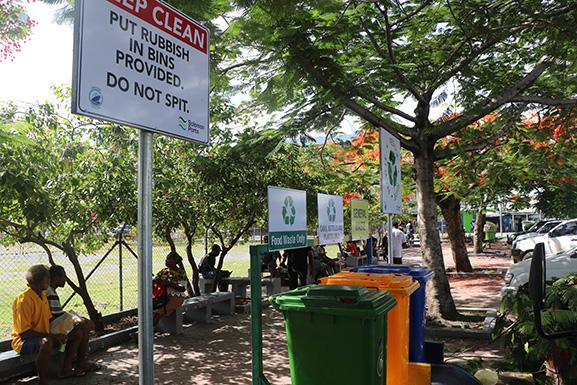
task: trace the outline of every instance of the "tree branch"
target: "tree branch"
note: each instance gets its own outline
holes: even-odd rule
[[[51,266],[55,266],[56,264],[53,258],[53,256],[49,248],[45,243],[32,241],[32,242],[37,244],[43,248],[47,254],[49,261],[49,262]],[[67,276],[66,277],[66,281],[71,288],[72,288],[74,293],[79,293],[80,288]]]
[[[224,251],[225,247],[226,247],[224,238],[220,231],[217,230],[214,225],[210,225],[210,228],[217,237],[219,240],[221,244],[221,247]]]
[[[262,55],[258,57],[258,58],[238,63],[233,64],[220,70],[220,74],[223,75],[232,70],[238,68],[245,66],[257,64],[261,64],[266,63],[272,61],[272,59],[271,58],[263,59],[264,55]]]
[[[498,36],[488,40],[467,56],[463,58],[445,73],[439,73],[434,79],[427,91],[428,93],[432,93],[440,86],[449,80],[472,62],[480,55],[493,46],[505,38],[506,38],[522,29],[519,28],[508,31],[508,36]],[[459,51],[454,51],[445,62],[439,67],[438,71],[439,71],[453,60],[454,57]],[[468,39],[466,39],[461,43],[460,47],[467,43]]]
[[[558,99],[536,96],[523,95],[519,95],[509,100],[512,102],[519,102],[539,104],[545,105],[556,106],[564,106],[577,105],[577,99]]]
[[[361,91],[356,91],[356,94],[360,97],[372,103],[377,107],[385,111],[396,115],[412,122],[416,124],[416,118],[395,108],[388,106],[381,102],[376,98],[365,93]],[[387,61],[388,57],[386,53],[378,43],[373,35],[370,31],[365,22],[363,18],[361,21],[363,28],[372,44],[374,48],[383,59]],[[412,136],[416,136],[416,132],[412,133],[408,133],[405,135]]]
[[[381,13],[384,17],[385,23],[385,33],[387,44],[388,58],[392,68],[398,79],[404,84],[417,100],[427,104],[426,98],[423,95],[423,91],[413,83],[401,72],[397,66],[398,64],[393,48],[393,43],[391,27],[386,9],[382,10],[378,4],[374,2],[375,6]]]
[[[381,118],[373,114],[369,111],[365,109],[361,106],[351,101],[346,101],[345,106],[355,113],[360,117],[368,121],[368,122],[384,129],[399,140],[404,148],[410,151],[418,151],[419,149],[418,145],[413,141],[408,140],[399,135],[399,132],[388,123]]]
[[[435,161],[453,157],[467,152],[478,151],[483,151],[489,147],[494,146],[494,142],[508,135],[508,134],[518,121],[526,105],[521,105],[512,116],[507,119],[498,131],[489,137],[468,145],[456,148],[439,150],[435,151],[434,157]]]
[[[229,245],[229,249],[231,249],[239,240],[242,236],[242,235],[246,233],[255,222],[255,220],[251,218],[246,224],[235,236],[230,242]]]
[[[312,63],[310,57],[298,47],[296,43],[290,43],[289,48],[295,57],[306,71],[324,88],[335,93],[338,98],[342,100],[343,105],[370,123],[383,128],[401,141],[403,147],[411,151],[415,151],[419,148],[415,143],[401,137],[395,127],[352,100],[349,94],[344,92],[329,81],[322,71],[315,67],[314,63]]]
[[[416,123],[417,119],[415,117],[395,108],[384,104],[376,98],[372,96],[359,91],[357,95],[362,98],[373,104],[378,108],[386,112],[388,112],[398,116],[411,122]],[[406,133],[408,135],[413,136],[413,133]],[[416,131],[414,133],[416,136]]]
[[[440,129],[433,133],[433,137],[439,139],[454,133],[467,126],[475,122],[501,106],[510,102],[528,87],[535,82],[551,64],[545,60],[541,60],[529,73],[513,86],[503,92],[500,96],[491,98],[483,105],[473,109],[478,111],[462,115],[438,126]]]
[[[398,19],[393,23],[392,22],[391,27],[397,26],[397,28],[391,29],[394,31],[398,29],[398,28],[401,24],[417,15],[422,10],[429,5],[433,1],[431,0],[424,0],[416,9],[402,17]]]

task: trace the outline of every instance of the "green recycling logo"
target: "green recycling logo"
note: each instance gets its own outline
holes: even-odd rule
[[[328,203],[327,212],[329,222],[334,222],[336,219],[336,207],[335,203],[331,198]]]
[[[390,185],[395,186],[397,185],[398,181],[398,174],[399,174],[398,170],[396,166],[397,162],[397,157],[395,153],[396,152],[390,151],[388,160],[387,164],[388,172],[388,177]]]
[[[282,214],[284,222],[287,225],[293,225],[295,221],[296,215],[296,208],[295,208],[293,199],[290,195],[286,197],[284,201],[284,205],[282,209]]]

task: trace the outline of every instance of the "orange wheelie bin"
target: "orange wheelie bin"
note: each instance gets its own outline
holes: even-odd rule
[[[321,283],[327,285],[338,285],[363,286],[373,290],[386,290],[397,300],[397,306],[388,313],[387,350],[387,385],[409,385],[409,331],[410,295],[420,287],[419,283],[409,276],[394,274],[375,274],[348,272],[342,272],[335,275],[321,279]]]

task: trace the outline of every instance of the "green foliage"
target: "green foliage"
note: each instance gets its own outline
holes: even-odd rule
[[[567,218],[577,218],[577,207],[574,205],[577,200],[577,191],[574,185],[568,184],[560,186],[552,185],[544,186],[542,190],[539,193],[537,199],[538,200],[535,206],[539,212],[543,213],[546,217]]]
[[[99,246],[107,237],[108,229],[124,222],[133,222],[134,213],[124,207],[124,202],[134,196],[135,182],[133,178],[134,166],[121,144],[114,144],[118,137],[123,137],[124,133],[115,127],[60,114],[51,104],[43,104],[20,113],[10,110],[3,114],[2,126],[26,139],[0,143],[0,222],[4,231],[11,236],[5,241],[18,241],[27,237],[44,238],[61,245],[68,244],[76,246],[78,251],[83,251]]]
[[[572,202],[575,198],[574,186],[577,179],[577,136],[574,129],[575,121],[571,113],[561,110],[550,110],[544,115],[533,114],[525,119],[522,124],[516,124],[512,127],[505,127],[508,120],[501,116],[494,116],[481,123],[469,127],[458,136],[453,136],[438,143],[441,150],[447,146],[460,146],[468,141],[467,137],[478,135],[483,131],[503,130],[506,134],[496,142],[494,148],[489,147],[478,152],[463,153],[456,157],[438,162],[436,185],[436,190],[443,194],[452,194],[463,200],[473,207],[501,202],[506,202],[514,209],[523,209],[530,206],[536,194],[538,210],[547,216],[565,218],[576,216]]]
[[[577,361],[577,338],[565,338],[553,340],[546,340],[537,334],[534,323],[533,304],[528,295],[526,285],[516,293],[505,296],[502,302],[499,317],[493,335],[503,335],[507,352],[518,371],[539,372],[546,362],[552,363],[559,371],[566,383],[574,383],[577,379],[577,372],[575,368]],[[545,308],[542,312],[543,328],[548,333],[572,330],[577,330],[577,275],[573,274],[557,280],[552,284],[547,286],[547,293],[545,301]]]
[[[197,157],[195,165],[197,173],[197,191],[206,224],[219,238],[223,247],[231,248],[238,239],[245,234],[251,225],[266,223],[267,203],[267,186],[287,187],[306,190],[311,194],[316,191],[315,179],[303,170],[300,147],[265,133],[248,129],[234,136],[234,141],[224,140],[212,145],[211,150]],[[312,196],[307,196],[309,203]]]

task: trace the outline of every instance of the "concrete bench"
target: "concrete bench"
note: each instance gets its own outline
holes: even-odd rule
[[[192,321],[204,323],[208,323],[213,314],[222,315],[233,315],[235,307],[234,293],[224,292],[218,293],[205,294],[199,297],[195,297],[186,299],[183,304],[170,315],[165,317],[161,317],[157,326],[158,331],[173,334],[182,334],[184,321],[190,322]]]
[[[193,297],[185,300],[181,306],[168,316],[161,317],[156,328],[162,332],[173,334],[183,334],[183,324],[184,320],[208,323],[212,314],[211,305],[208,298],[204,297]]]
[[[230,292],[214,292],[216,293],[205,294],[201,297],[208,298],[209,302],[211,306],[212,314],[221,315],[234,315],[235,311],[235,297],[234,293]]]
[[[231,290],[237,298],[247,298],[247,287],[250,286],[250,278],[244,277],[233,277],[231,278],[224,278],[220,281],[231,286]],[[267,297],[281,292],[281,278],[276,277],[274,278],[263,278],[260,285],[265,286]],[[212,290],[214,281],[211,279],[207,279],[201,278],[199,282],[201,292],[208,293]]]
[[[28,355],[22,356],[12,350],[8,350],[0,353],[0,381],[4,381],[11,378],[35,372],[35,355]],[[106,349],[124,342],[130,340],[130,335],[138,331],[138,327],[135,326],[92,339],[89,343],[89,347],[90,353]],[[50,377],[57,377],[57,368],[61,367],[63,362],[64,357],[64,353],[55,353],[54,361],[52,361],[49,372]],[[3,340],[1,346],[5,348],[5,343]]]
[[[28,355],[22,356],[12,350],[0,353],[0,381],[17,375],[26,373],[31,372],[35,369],[35,355]]]

